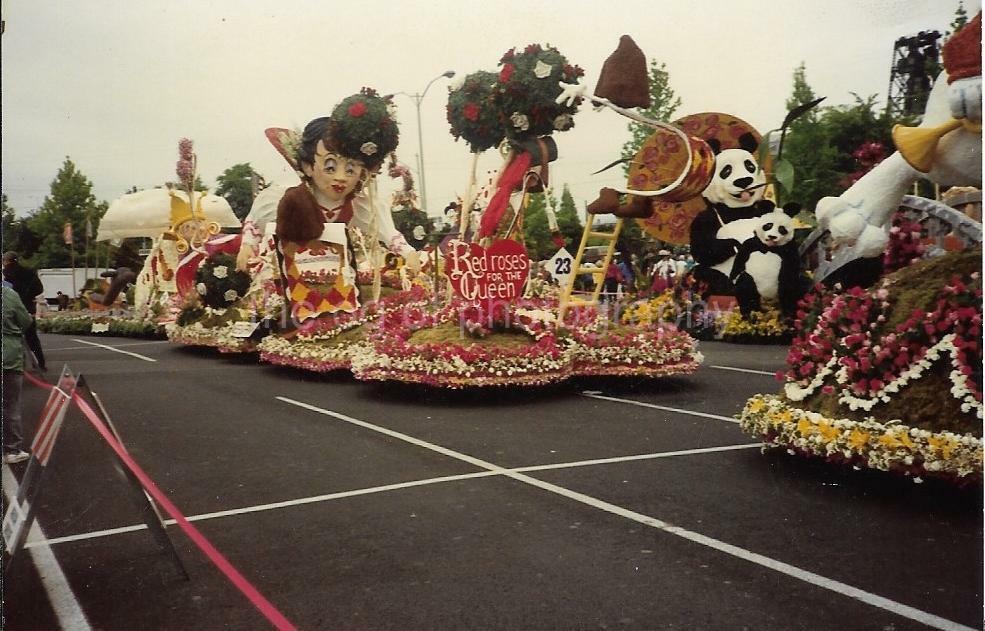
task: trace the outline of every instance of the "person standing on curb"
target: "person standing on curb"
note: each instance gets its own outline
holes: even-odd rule
[[[18,253],[12,251],[4,252],[2,259],[4,279],[10,283],[17,294],[31,316],[31,323],[23,332],[28,347],[34,355],[38,368],[42,372],[47,372],[46,363],[40,340],[37,333],[37,326],[35,317],[36,309],[36,297],[43,293],[43,285],[36,271],[20,265]]]
[[[2,287],[2,404],[3,424],[2,428],[3,462],[10,464],[19,463],[30,458],[30,454],[23,450],[23,428],[21,416],[21,392],[23,383],[24,359],[23,332],[35,322],[14,289],[5,281]]]

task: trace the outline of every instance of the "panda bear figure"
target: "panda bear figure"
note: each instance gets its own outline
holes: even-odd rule
[[[741,243],[733,263],[730,278],[736,289],[736,297],[742,317],[748,318],[750,313],[761,309],[761,298],[778,299],[783,315],[789,318],[795,313],[797,303],[808,289],[809,282],[800,274],[800,259],[797,246],[793,239],[794,235],[793,217],[799,209],[794,205],[788,205],[787,209],[776,209],[758,218],[754,236]]]
[[[715,138],[707,141],[716,155],[715,171],[710,182],[702,194],[708,205],[693,220],[690,229],[691,252],[696,264],[693,273],[694,278],[708,287],[704,295],[734,295],[735,289],[730,277],[735,256],[741,244],[754,236],[759,217],[772,212],[775,206],[763,197],[766,185],[765,174],[753,154],[759,145],[753,133],[745,133],[738,140],[740,148],[722,150],[719,142]]]

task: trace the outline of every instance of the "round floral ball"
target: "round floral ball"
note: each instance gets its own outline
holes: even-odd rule
[[[364,87],[361,91],[342,100],[334,109],[331,115],[330,127],[332,139],[338,151],[347,158],[360,160],[372,171],[377,171],[388,155],[396,149],[399,141],[399,131],[397,123],[392,114],[392,105],[389,98],[380,97],[374,89]]]
[[[219,253],[204,261],[196,272],[195,283],[196,290],[204,304],[215,309],[224,309],[229,307],[249,290],[250,280],[248,273],[236,271],[236,261],[233,255]]]
[[[505,134],[498,110],[493,101],[493,96],[498,80],[497,73],[485,71],[477,71],[466,76],[460,87],[450,90],[446,112],[452,135],[457,139],[462,138],[469,143],[472,152],[479,153],[496,146],[501,142]]]
[[[582,100],[577,98],[570,106],[556,103],[555,99],[562,93],[561,82],[575,85],[584,72],[580,67],[569,64],[566,58],[554,47],[531,44],[519,52],[515,49],[508,50],[500,60],[500,70],[493,97],[502,124],[508,137],[518,139],[549,135],[556,131],[566,131],[574,126],[573,118]]]

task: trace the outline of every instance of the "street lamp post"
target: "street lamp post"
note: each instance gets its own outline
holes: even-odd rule
[[[402,92],[397,93],[410,97],[414,101],[416,108],[418,138],[419,142],[419,169],[421,196],[422,207],[427,212],[428,207],[424,167],[424,162],[423,139],[421,121],[421,103],[431,85],[438,79],[443,77],[450,78],[456,75],[454,71],[449,70],[434,78],[428,83],[422,92],[413,94]]]

